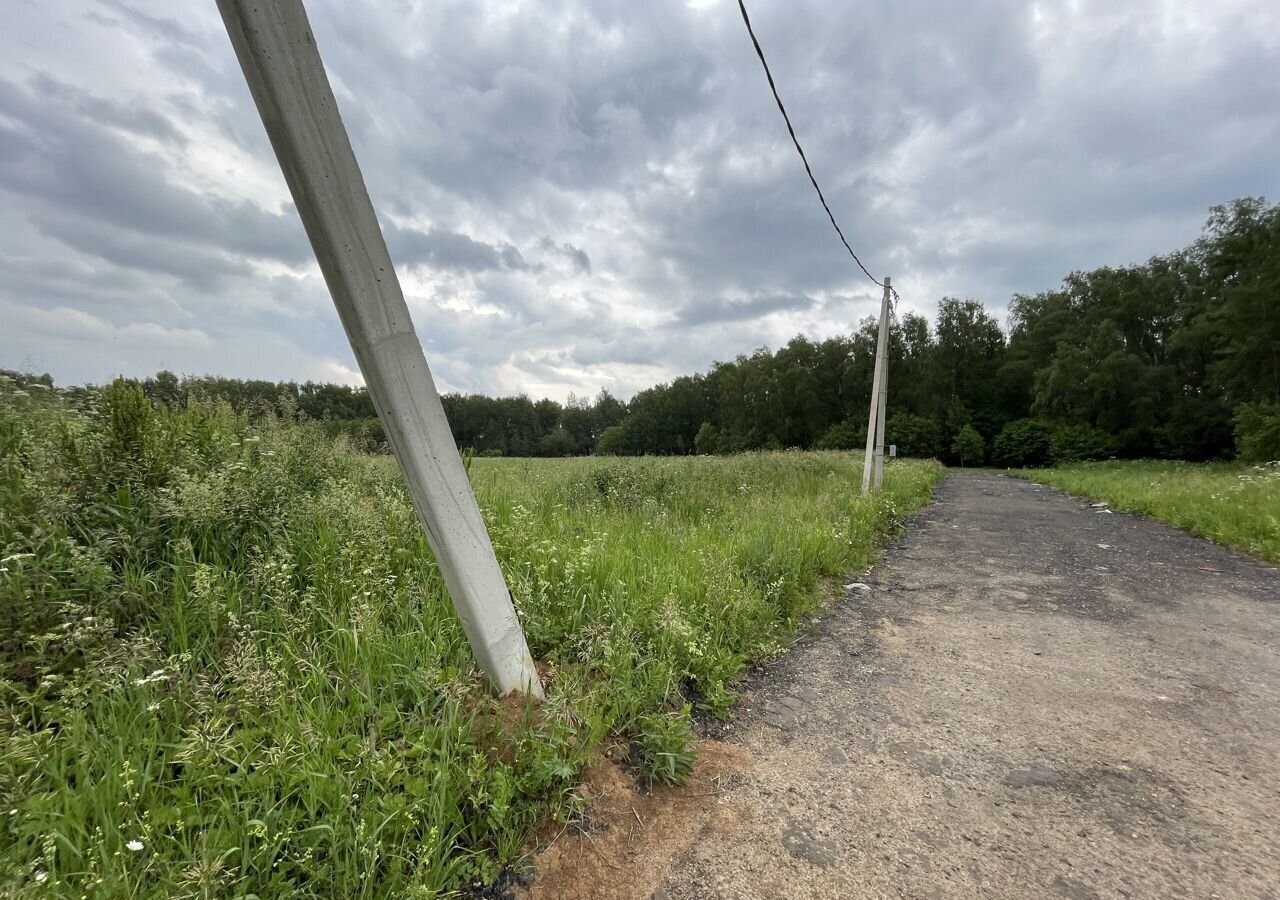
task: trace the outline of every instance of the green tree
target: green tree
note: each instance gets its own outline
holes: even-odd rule
[[[538,455],[546,457],[560,457],[573,455],[576,450],[577,446],[573,436],[567,429],[558,426],[538,441]]]
[[[704,422],[695,437],[695,446],[697,453],[705,455],[713,455],[720,452],[721,438],[720,430],[708,422]]]
[[[971,463],[979,464],[983,461],[985,446],[982,436],[972,425],[965,425],[957,435],[951,449],[954,454],[959,457],[961,466]]]
[[[631,451],[627,439],[625,429],[622,425],[615,425],[605,429],[597,444],[596,451],[598,455],[614,456],[619,455],[626,455]]]
[[[1238,199],[1231,204],[1212,207],[1203,240],[1196,246],[1203,268],[1205,285],[1211,289],[1213,299],[1204,305],[1203,314],[1217,336],[1218,355],[1210,370],[1230,402],[1280,402],[1280,205],[1268,205],[1263,197]]]

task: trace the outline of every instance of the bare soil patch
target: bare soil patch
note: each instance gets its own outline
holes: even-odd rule
[[[744,810],[726,799],[728,786],[753,764],[749,753],[742,748],[706,739],[699,744],[699,754],[692,776],[684,787],[657,786],[644,790],[618,762],[602,757],[589,768],[583,789],[587,802],[581,820],[550,835],[536,859],[536,873],[532,886],[517,895],[532,900],[621,900],[650,897],[659,886],[673,858],[686,849],[693,836],[736,830]]]

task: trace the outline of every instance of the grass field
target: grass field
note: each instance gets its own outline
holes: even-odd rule
[[[1177,462],[1117,462],[1085,463],[1044,470],[1027,471],[1020,474],[1074,494],[1104,500],[1115,509],[1145,515],[1280,564],[1280,465],[1249,466],[1223,463],[1198,464]]]
[[[120,383],[73,411],[58,395],[0,388],[0,861],[0,896],[185,897],[428,897],[487,882],[523,853],[538,826],[572,814],[577,776],[591,755],[619,746],[642,778],[678,781],[691,764],[690,709],[722,714],[747,663],[778,653],[818,600],[820,579],[867,565],[879,540],[928,499],[943,470],[935,464],[894,461],[883,494],[862,500],[859,462],[849,454],[787,453],[680,459],[473,460],[469,471],[531,644],[549,682],[547,702],[538,709],[494,701],[484,692],[395,466],[326,440],[321,428],[279,418],[251,424],[216,406],[154,411],[138,390]]]

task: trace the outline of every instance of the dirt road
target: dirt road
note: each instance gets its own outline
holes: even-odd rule
[[[1049,489],[997,475],[956,473],[915,527],[818,628],[814,638],[753,679],[725,741],[748,752],[753,763],[713,793],[687,847],[671,860],[655,897],[670,898],[1258,898],[1280,897],[1280,572],[1162,525],[1097,510]]]

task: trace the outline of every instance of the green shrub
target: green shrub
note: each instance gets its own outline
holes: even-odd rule
[[[1045,466],[1051,459],[1051,435],[1046,426],[1037,420],[1023,419],[1007,424],[997,436],[993,444],[993,462],[998,466],[1016,468]]]
[[[1112,454],[1113,441],[1106,432],[1085,424],[1067,426],[1059,426],[1051,431],[1050,446],[1051,463],[1058,464],[1104,459]]]
[[[927,458],[938,458],[942,452],[942,441],[941,426],[937,419],[930,416],[922,416],[899,412],[890,417],[886,424],[886,433],[889,443],[896,445],[899,457]]]
[[[627,509],[637,509],[647,500],[659,503],[669,495],[673,487],[671,476],[664,470],[656,467],[637,467],[633,465],[598,466],[590,473],[590,481],[597,495],[609,505]]]
[[[621,425],[614,425],[605,429],[598,440],[595,452],[599,455],[613,456],[626,454],[628,447],[628,442],[625,428]]]
[[[561,457],[574,455],[576,444],[572,434],[566,429],[562,427],[557,427],[544,436],[537,445],[537,455],[544,457]]]
[[[1249,403],[1240,405],[1235,412],[1235,438],[1238,456],[1241,460],[1249,462],[1267,462],[1280,459],[1280,404]]]
[[[709,422],[703,422],[695,438],[695,448],[698,453],[704,455],[714,455],[722,452],[722,446],[723,440],[721,431]]]
[[[680,713],[658,713],[642,716],[635,722],[635,736],[632,744],[631,761],[646,783],[682,784],[691,773],[696,756],[694,751],[695,741],[690,724],[688,706]]]
[[[865,446],[866,434],[865,426],[861,428],[857,427],[851,421],[847,420],[830,427],[817,441],[814,446],[816,450],[853,450]]]
[[[349,441],[352,448],[358,451],[368,453],[389,453],[389,446],[380,420],[375,417],[352,419],[341,419],[329,418],[320,420],[324,432],[333,438],[344,437]]]

